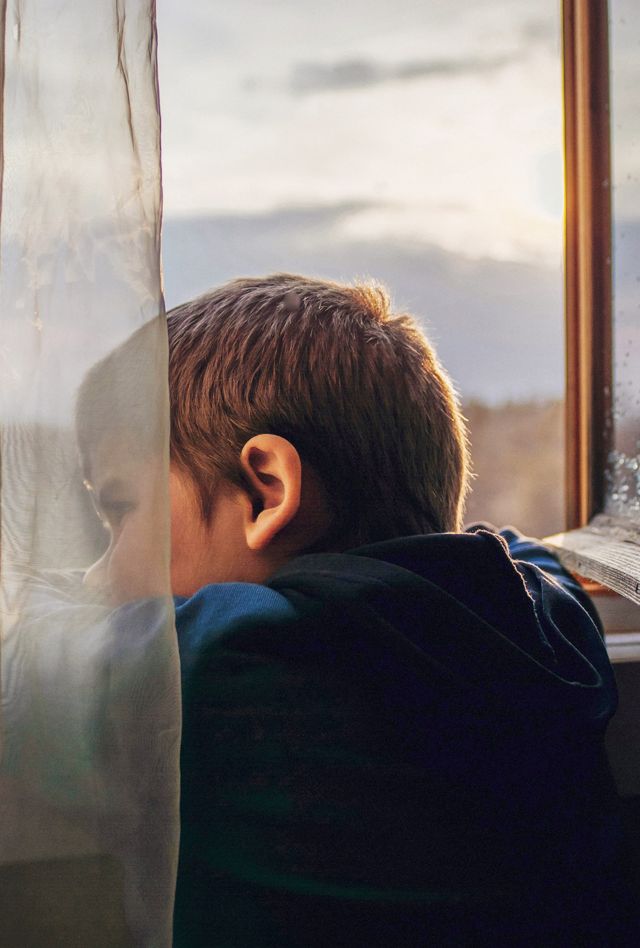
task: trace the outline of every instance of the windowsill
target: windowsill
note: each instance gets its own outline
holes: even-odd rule
[[[605,633],[605,640],[610,661],[613,664],[618,664],[632,662],[640,663],[640,632],[630,632],[628,633]]]
[[[597,582],[640,607],[640,526],[626,521],[617,520],[601,514],[597,516],[585,527],[545,538],[544,543],[553,549],[565,567],[581,576]]]
[[[629,662],[640,662],[640,607],[621,596],[604,589],[593,590],[586,587],[598,611],[605,630],[605,640],[610,660],[614,664]]]
[[[614,664],[633,662],[640,662],[640,606],[599,584],[582,576],[576,575],[594,603],[599,614],[605,631],[605,640],[610,660]]]
[[[553,550],[567,569],[576,574],[595,604],[603,624],[608,654],[613,664],[640,662],[640,539],[637,529],[601,515],[584,528],[545,538],[543,542]]]

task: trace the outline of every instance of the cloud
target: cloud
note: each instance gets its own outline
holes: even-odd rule
[[[559,36],[559,29],[555,18],[548,17],[544,19],[532,19],[525,21],[522,27],[522,39],[524,44],[528,46],[539,43],[543,45],[547,45],[555,49]]]
[[[298,272],[341,281],[370,276],[387,283],[399,309],[414,312],[437,344],[439,354],[467,398],[478,397],[495,403],[510,398],[559,396],[563,386],[562,289],[560,270],[532,264],[470,259],[423,241],[378,239],[362,240],[345,237],[340,226],[345,217],[361,209],[361,204],[339,203],[322,207],[283,207],[268,213],[166,219],[163,234],[164,269],[167,304],[171,307],[237,275],[256,275],[279,271]]]
[[[363,58],[344,59],[331,63],[303,62],[295,65],[287,83],[290,92],[296,95],[302,95],[318,92],[338,92],[358,88],[364,88],[391,82],[404,82],[427,78],[451,77],[490,74],[500,70],[518,58],[515,53],[505,53],[488,57],[472,56],[456,59],[450,58],[410,60],[396,64],[388,65]]]

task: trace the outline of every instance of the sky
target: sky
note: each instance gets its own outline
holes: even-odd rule
[[[265,5],[252,0],[192,0],[187,8],[173,0],[158,0],[159,74],[163,133],[164,269],[166,304],[172,306],[236,275],[286,270],[344,281],[368,277],[385,281],[397,308],[413,312],[430,337],[463,396],[490,401],[561,396],[564,385],[562,259],[562,102],[558,3],[519,0],[349,0],[275,0]]]
[[[160,80],[163,127],[165,209],[167,216],[267,212],[294,206],[328,206],[350,202],[354,210],[339,225],[345,237],[419,239],[466,256],[556,264],[561,249],[562,179],[558,4],[520,0],[463,0],[459,2],[400,0],[324,0],[277,0],[265,5],[252,0],[192,0],[187,9],[173,0],[158,0]]]

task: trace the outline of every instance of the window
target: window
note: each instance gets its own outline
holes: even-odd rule
[[[377,0],[329,0],[321,5],[286,0],[260,8],[253,0],[193,1],[186,12],[168,0],[158,0],[158,14],[165,215],[163,249],[167,306],[176,305],[231,277],[286,269],[338,280],[372,276],[389,284],[397,307],[409,309],[422,321],[460,392],[469,422],[476,474],[466,518],[514,524],[534,536],[563,529],[562,115],[560,29],[557,0],[532,5],[530,0],[461,0],[457,3]]]
[[[534,535],[557,534],[553,539],[570,567],[639,603],[639,417],[637,224],[640,200],[633,92],[638,86],[640,19],[633,0],[566,0],[561,7],[518,0],[506,8],[469,0],[457,6],[355,2],[347,9],[336,0],[317,8],[284,0],[262,18],[253,3],[193,4],[187,18],[163,0],[158,5],[164,138],[165,225],[164,250],[167,302],[171,306],[234,275],[292,268],[339,280],[371,274],[389,283],[398,304],[422,317],[464,399],[477,475],[468,518],[512,522]],[[565,291],[566,345],[562,341],[561,58],[564,62],[566,217]],[[566,355],[566,406],[563,402],[563,351]]]

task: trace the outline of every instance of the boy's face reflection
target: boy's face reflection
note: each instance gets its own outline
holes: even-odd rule
[[[168,543],[166,517],[166,487],[163,482],[161,466],[155,459],[141,456],[126,436],[115,433],[103,438],[91,458],[91,482],[86,482],[98,515],[108,533],[109,543],[106,552],[85,574],[85,584],[103,591],[107,600],[115,604],[149,596],[159,596],[168,594],[167,553]]]
[[[195,489],[189,479],[172,467],[169,476],[170,525],[167,519],[166,475],[164,465],[153,458],[140,455],[127,437],[116,433],[103,438],[91,459],[91,482],[86,482],[97,512],[109,535],[109,545],[104,554],[85,574],[84,584],[104,591],[106,600],[115,605],[141,598],[168,595],[189,596],[208,583],[235,580],[241,570],[240,561],[241,510],[230,496],[222,497],[211,523],[207,524],[202,519]],[[171,530],[171,551],[169,556],[169,525]]]

